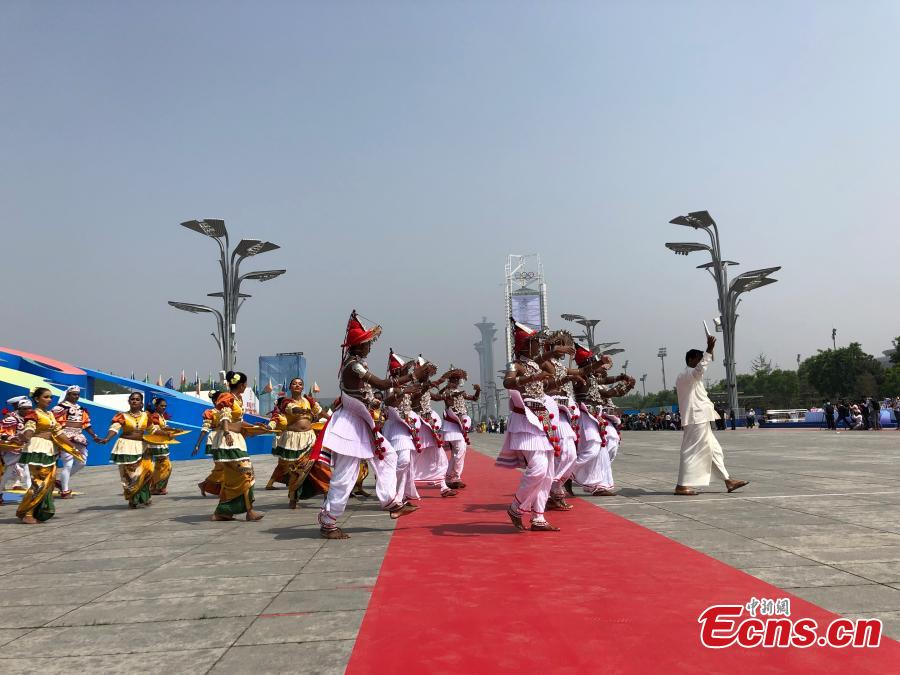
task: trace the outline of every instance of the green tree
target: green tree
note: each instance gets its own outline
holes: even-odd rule
[[[896,365],[900,364],[900,336],[899,336],[893,340],[894,351],[890,356],[890,362]]]
[[[885,371],[884,378],[881,387],[881,394],[893,397],[900,396],[900,364],[898,364]]]
[[[772,364],[770,359],[768,359],[764,353],[760,353],[751,363],[751,368],[754,374],[768,374],[772,372]]]
[[[800,367],[800,374],[805,375],[812,386],[824,395],[834,397],[850,397],[855,398],[865,395],[860,386],[871,387],[871,380],[862,376],[867,373],[874,379],[876,391],[884,375],[882,367],[873,356],[863,352],[859,343],[854,342],[846,347],[822,351],[804,361]]]

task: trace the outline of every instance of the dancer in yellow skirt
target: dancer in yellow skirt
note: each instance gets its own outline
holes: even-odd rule
[[[121,431],[121,436],[117,441],[110,455],[110,461],[118,465],[124,496],[130,508],[151,504],[150,483],[154,468],[152,458],[142,437],[149,427],[149,413],[143,409],[143,393],[134,391],[128,398],[129,410],[114,416],[107,435],[102,441],[105,445]]]
[[[243,423],[243,410],[240,397],[247,385],[247,377],[244,373],[229,371],[225,376],[230,391],[219,393],[214,400],[216,414],[212,428],[212,448],[214,461],[221,465],[223,473],[218,505],[212,517],[215,521],[231,521],[237,515],[245,513],[247,521],[257,521],[263,518],[263,514],[252,509],[254,499],[253,486],[255,481],[253,470],[246,447],[244,433],[250,433],[254,426]]]
[[[47,521],[55,515],[55,508],[52,494],[54,487],[56,472],[56,463],[60,448],[65,448],[79,459],[83,457],[70,445],[62,434],[62,428],[50,411],[52,396],[50,389],[37,386],[29,393],[34,405],[34,410],[25,415],[25,424],[22,437],[26,444],[19,460],[21,464],[27,466],[31,477],[31,485],[25,494],[17,510],[17,515],[24,524],[34,524]]]
[[[154,397],[149,408],[149,423],[148,436],[156,437],[155,441],[148,439],[147,449],[154,462],[154,467],[150,483],[150,495],[166,495],[168,482],[171,475],[172,467],[169,457],[169,449],[168,442],[162,439],[172,439],[177,432],[167,427],[167,421],[169,417],[166,411],[168,402],[162,397]]]
[[[304,381],[300,378],[294,378],[290,384],[290,397],[285,397],[278,400],[273,417],[270,427],[277,428],[283,422],[284,426],[273,453],[278,457],[278,463],[266,489],[282,476],[288,484],[289,507],[295,510],[298,497],[298,492],[310,469],[312,464],[308,456],[316,440],[316,433],[312,427],[314,420],[318,419],[322,412],[320,405],[314,399],[303,395]]]
[[[201,429],[192,456],[198,455],[205,437],[206,445],[205,454],[212,458],[212,428],[218,413],[215,408],[209,408],[203,412]],[[197,484],[203,498],[208,494],[220,495],[223,478],[223,469],[221,464],[214,460],[214,466],[207,478]],[[214,402],[221,392],[211,391],[209,395]]]

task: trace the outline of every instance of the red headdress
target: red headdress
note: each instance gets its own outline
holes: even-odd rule
[[[391,350],[389,354],[388,365],[388,369],[391,373],[395,372],[399,370],[404,366],[406,362]]]
[[[353,310],[349,319],[346,332],[345,340],[341,347],[346,348],[354,347],[377,339],[381,333],[381,327],[377,325],[372,328],[367,330],[359,320],[357,316],[356,310]]]
[[[531,340],[536,338],[538,335],[537,331],[517,322],[511,317],[510,320],[513,326],[514,340],[514,351],[517,353],[524,351]]]
[[[585,348],[580,345],[576,345],[575,362],[579,367],[583,366],[589,362],[594,355],[591,351]]]

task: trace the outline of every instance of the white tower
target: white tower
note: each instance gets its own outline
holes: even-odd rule
[[[549,323],[548,316],[547,288],[543,273],[543,269],[539,254],[509,254],[505,269],[506,282],[505,299],[506,349],[507,361],[513,360],[513,337],[509,324],[509,317],[520,323],[539,330],[547,329]]]

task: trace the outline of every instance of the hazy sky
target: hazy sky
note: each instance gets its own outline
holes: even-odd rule
[[[697,265],[707,261],[701,254],[678,258],[663,247],[666,241],[691,241],[694,232],[666,221],[689,210],[708,209],[719,222],[725,255],[742,263],[737,271],[782,264],[779,283],[745,297],[738,326],[737,355],[741,370],[762,350],[783,368],[829,344],[833,325],[840,345],[855,340],[879,355],[897,333],[900,166],[900,2],[339,2],[3,2],[0,7],[0,213],[4,295],[0,343],[106,370],[169,375],[217,370],[212,319],[171,310],[167,299],[201,302],[220,286],[213,242],[177,226],[183,219],[223,217],[234,236],[271,239],[283,248],[255,259],[255,268],[289,268],[282,279],[243,288],[254,295],[241,312],[238,366],[254,374],[257,354],[304,350],[310,361],[309,375],[331,393],[347,315],[354,306],[385,328],[370,362],[381,370],[389,347],[466,367],[477,381],[476,323],[483,315],[503,326],[503,267],[507,254],[541,252],[548,281],[551,318],[570,311],[603,318],[598,337],[623,341],[631,374],[649,373],[648,390],[661,386],[657,347],[667,345],[670,387],[685,349],[702,343],[700,320],[715,315],[713,282]],[[497,341],[496,368],[503,367],[502,343]]]

